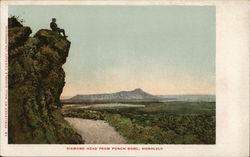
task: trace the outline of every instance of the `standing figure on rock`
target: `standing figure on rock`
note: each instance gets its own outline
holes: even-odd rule
[[[64,29],[59,29],[61,28],[57,27],[56,20],[56,18],[52,18],[52,22],[50,23],[50,27],[52,30],[53,31],[58,32],[60,34],[62,32],[64,37],[69,37],[65,35],[65,33]]]

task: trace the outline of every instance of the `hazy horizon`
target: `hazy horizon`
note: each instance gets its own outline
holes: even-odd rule
[[[142,88],[143,91],[149,94],[157,96],[202,96],[209,95],[214,96],[217,94],[153,94],[143,90]],[[64,98],[68,98],[78,95],[93,95],[98,94],[96,95],[101,94],[111,94],[119,92],[122,92],[120,91],[116,91],[116,92],[100,93],[90,93],[86,94],[82,93],[78,93],[74,95],[68,96],[66,95],[60,97]],[[127,90],[130,91],[136,90],[134,89],[132,90]],[[123,89],[122,91],[124,91]]]
[[[66,83],[61,96],[73,96],[77,94],[113,93],[120,91],[127,91],[140,88],[149,93],[155,95],[215,95],[215,6],[35,6],[31,6],[9,6],[9,16],[12,15],[18,16],[25,21],[24,24],[31,27],[33,34],[40,29],[50,29],[49,24],[53,17],[57,18],[57,23],[59,27],[64,28],[71,45],[67,62],[63,65],[66,75],[65,79]]]

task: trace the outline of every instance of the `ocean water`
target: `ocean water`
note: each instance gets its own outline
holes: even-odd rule
[[[99,104],[89,105],[73,104],[68,104],[64,106],[68,107],[81,108],[107,108],[111,107],[109,108],[116,107],[145,107],[145,105],[130,104],[114,103],[108,103],[106,104]]]
[[[110,103],[108,104],[98,104],[92,105],[90,106],[96,108],[101,107],[145,107],[145,105],[141,105],[129,104],[115,103]]]
[[[198,102],[202,101],[211,102],[215,102],[216,100],[216,96],[214,95],[159,95],[157,96],[161,98],[163,102],[178,101],[189,101],[193,102],[193,101],[197,102],[198,100]]]

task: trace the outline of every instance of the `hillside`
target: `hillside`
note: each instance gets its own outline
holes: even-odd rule
[[[130,91],[122,91],[114,93],[102,94],[97,94],[81,95],[77,95],[67,100],[67,101],[72,102],[105,102],[122,101],[142,101],[157,100],[158,98],[158,97],[145,92],[142,89],[138,88],[137,89]]]
[[[8,75],[9,97],[9,118],[8,129],[9,127],[8,139],[10,144],[46,144],[50,143],[59,144],[63,143],[74,144],[83,143],[81,136],[70,126],[68,122],[64,120],[61,111],[60,96],[65,83],[65,74],[62,66],[66,61],[70,47],[70,42],[56,33],[45,29],[40,30],[32,37],[30,37],[31,29],[22,25],[13,17],[8,19],[9,55],[9,71]]]

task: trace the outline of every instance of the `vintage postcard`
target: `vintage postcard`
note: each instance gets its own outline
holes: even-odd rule
[[[149,1],[1,1],[1,155],[6,156],[249,156],[249,12],[249,1]]]

